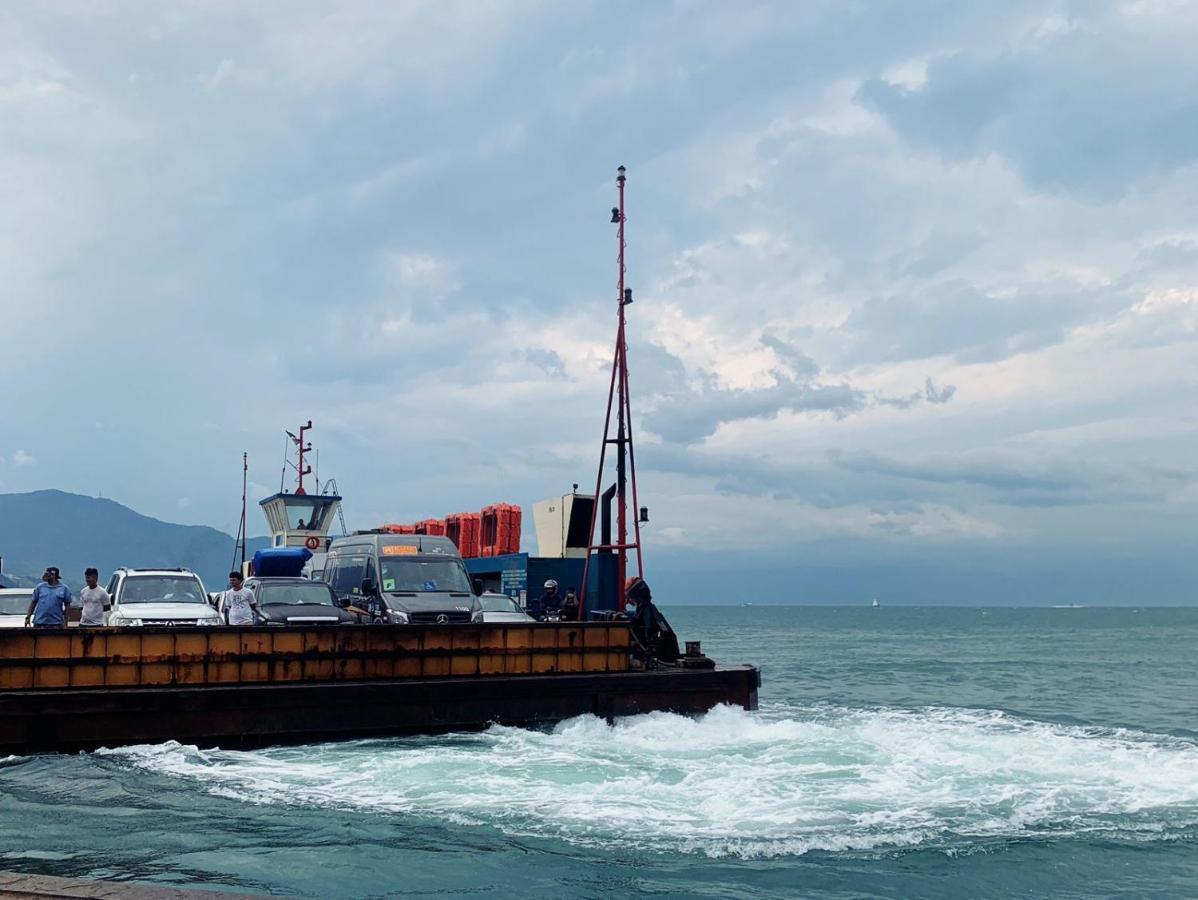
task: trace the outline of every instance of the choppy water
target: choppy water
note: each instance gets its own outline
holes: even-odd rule
[[[593,897],[644,892],[667,896],[964,897],[1020,895],[1070,897],[1198,897],[1198,609],[871,609],[750,607],[670,610],[675,626],[722,660],[762,662],[765,680],[759,713],[722,708],[696,720],[660,713],[616,722],[577,718],[545,733],[498,727],[483,733],[237,752],[173,745],[127,748],[81,756],[10,759],[0,763],[0,868],[328,897],[393,896],[430,893]]]

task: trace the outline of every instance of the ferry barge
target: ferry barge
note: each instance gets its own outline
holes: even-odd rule
[[[607,718],[657,711],[697,714],[723,703],[756,709],[759,676],[753,667],[716,668],[695,648],[674,667],[645,670],[631,657],[628,625],[617,621],[518,625],[253,627],[8,629],[0,632],[0,755],[90,750],[99,747],[168,741],[232,748],[372,736],[482,729],[493,723],[536,727],[586,713]]]

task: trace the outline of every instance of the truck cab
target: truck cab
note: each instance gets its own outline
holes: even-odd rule
[[[426,535],[403,535],[375,532],[360,532],[331,540],[322,576],[340,600],[348,602],[357,608],[377,608],[379,620],[392,624],[463,624],[482,621],[483,610],[456,546],[447,537]]]

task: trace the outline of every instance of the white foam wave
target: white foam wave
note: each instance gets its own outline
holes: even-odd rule
[[[563,723],[549,733],[497,726],[477,735],[323,745],[252,752],[212,751],[171,744],[102,751],[105,756],[162,774],[196,780],[212,794],[261,804],[300,804],[438,818],[460,824],[491,825],[511,834],[550,837],[586,844],[753,856],[934,846],[960,850],[990,839],[1048,837],[1101,833],[1161,840],[1198,824],[1198,745],[1178,738],[1033,722],[996,712],[935,708],[915,711],[820,708],[753,714],[721,707],[698,719],[657,713],[619,721],[612,726],[588,716]]]

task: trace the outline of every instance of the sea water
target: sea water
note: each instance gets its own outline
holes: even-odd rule
[[[723,662],[756,662],[764,671],[759,712],[721,707],[698,719],[658,713],[606,723],[586,716],[541,731],[494,727],[483,733],[323,744],[245,752],[171,744],[123,748],[76,756],[10,758],[0,763],[0,869],[322,897],[449,895],[775,897],[1198,896],[1198,609],[845,608],[841,607],[666,607],[677,629]]]

